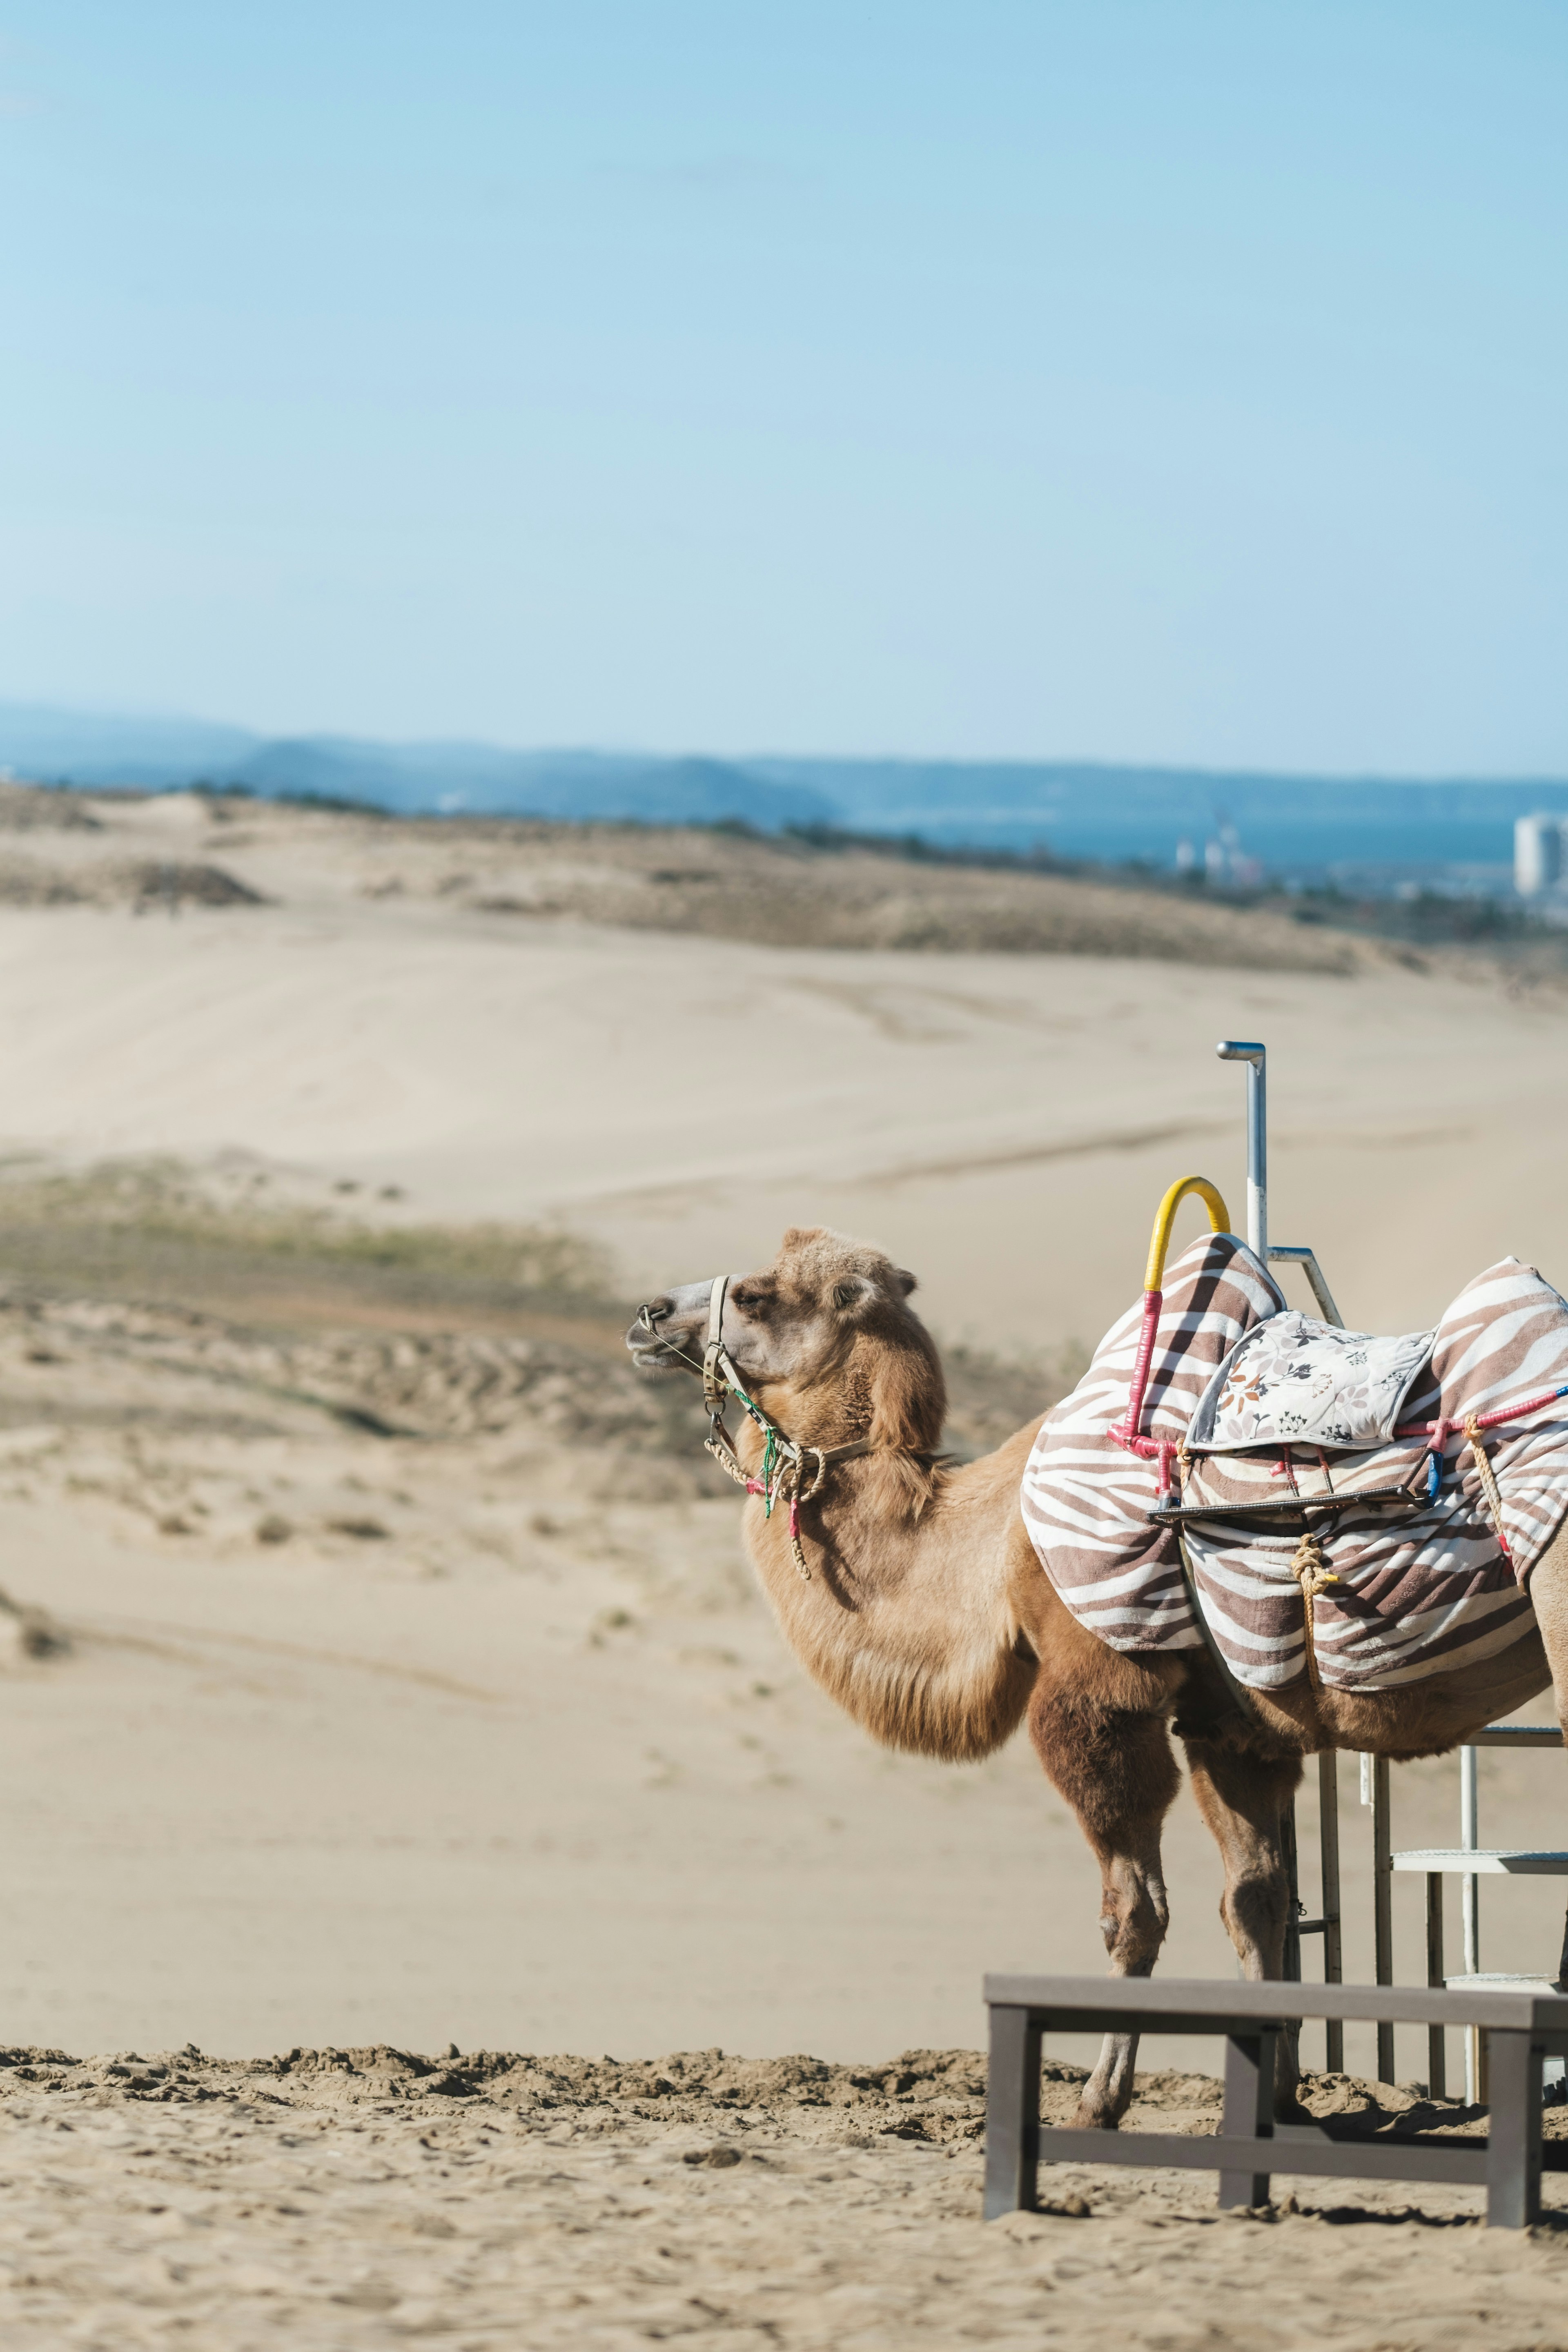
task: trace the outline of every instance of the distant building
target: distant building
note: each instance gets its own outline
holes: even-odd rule
[[[1563,866],[1563,821],[1548,813],[1537,813],[1516,819],[1514,830],[1514,877],[1516,889],[1522,898],[1531,898],[1543,895],[1562,879]]]
[[[1194,845],[1191,839],[1184,838],[1178,842],[1175,854],[1175,869],[1178,876],[1186,877],[1193,873],[1198,864]]]
[[[1204,843],[1203,866],[1208,883],[1253,887],[1261,878],[1263,870],[1261,861],[1244,853],[1238,828],[1224,810],[1215,809],[1215,834]],[[1178,849],[1178,872],[1187,872],[1196,862],[1191,843],[1183,843]],[[1190,864],[1183,865],[1184,851]]]

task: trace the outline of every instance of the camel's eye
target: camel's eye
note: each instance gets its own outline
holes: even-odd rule
[[[855,1282],[841,1282],[835,1286],[832,1296],[835,1307],[840,1309],[847,1309],[857,1304],[861,1296],[862,1286]]]

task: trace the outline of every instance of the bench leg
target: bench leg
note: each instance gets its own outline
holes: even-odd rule
[[[1272,2137],[1276,2040],[1273,2030],[1257,2033],[1227,2036],[1222,2131],[1225,2135],[1250,2138]],[[1221,2208],[1262,2206],[1269,2201],[1271,2175],[1221,2169],[1217,2201]]]
[[[1539,2220],[1541,2206],[1542,2138],[1542,2053],[1527,2032],[1491,2029],[1489,2032],[1489,2095],[1487,2227],[1521,2228]]]
[[[1042,2034],[1026,2008],[994,2003],[990,2010],[984,2217],[989,2221],[1011,2210],[1032,2208],[1037,2203],[1039,2142],[1039,2098]]]

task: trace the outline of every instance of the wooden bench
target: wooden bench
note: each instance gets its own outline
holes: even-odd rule
[[[1427,2181],[1486,2188],[1488,2226],[1522,2228],[1539,2219],[1542,2168],[1542,2061],[1547,2055],[1568,2055],[1568,1999],[1535,1991],[1477,1988],[1448,1991],[1401,1987],[989,1975],[984,1986],[991,2021],[984,2211],[987,2219],[1037,2204],[1042,2161],[1217,2170],[1220,2207],[1259,2206],[1268,2201],[1272,2173]],[[1489,2042],[1490,2130],[1486,2140],[1457,2141],[1435,2136],[1357,2135],[1355,2118],[1286,2126],[1272,2119],[1277,2037],[1287,2023],[1310,2019],[1480,2028]],[[1215,2137],[1042,2126],[1038,2113],[1044,2034],[1107,2032],[1219,2035],[1226,2040],[1222,2128]],[[1552,2148],[1545,2153],[1550,2168],[1568,2169],[1568,2151]]]

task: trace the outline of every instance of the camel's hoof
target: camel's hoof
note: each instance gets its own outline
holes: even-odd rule
[[[1081,2103],[1075,2114],[1071,2127],[1075,2129],[1098,2129],[1119,2130],[1120,2117],[1099,2110],[1085,2103]]]

